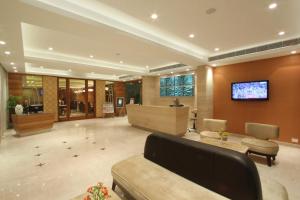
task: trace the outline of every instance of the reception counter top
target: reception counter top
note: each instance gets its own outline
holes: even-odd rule
[[[54,121],[54,114],[52,113],[38,113],[36,114],[32,114],[26,115],[28,114],[18,115],[12,115],[13,126],[16,132],[17,137],[18,136],[24,136],[31,135],[43,132],[49,130],[53,127]]]
[[[131,125],[153,131],[155,131],[175,135],[182,136],[186,133],[188,125],[189,107],[185,106],[181,107],[155,106],[145,105],[129,104],[126,106],[128,118],[128,121]]]

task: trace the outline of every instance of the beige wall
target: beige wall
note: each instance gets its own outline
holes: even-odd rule
[[[7,127],[7,112],[6,105],[8,97],[7,82],[7,73],[4,69],[0,63],[0,143],[2,138],[3,134]]]
[[[173,103],[173,99],[178,98],[180,102],[180,103],[190,107],[190,112],[189,110],[190,115],[189,118],[193,117],[193,115],[191,112],[191,110],[196,108],[198,106],[196,105],[197,99],[197,85],[195,85],[195,93],[194,97],[160,97],[160,77],[158,76],[144,76],[142,80],[142,99],[143,105],[155,105],[168,106]],[[190,120],[189,120],[189,126],[191,129],[192,125],[192,121]],[[197,83],[197,74],[195,77],[195,83]]]
[[[55,115],[55,120],[58,121],[57,96],[57,77],[45,76],[43,76],[43,88],[44,94],[43,96],[44,112],[49,113],[54,113]]]
[[[96,80],[96,117],[103,117],[103,105],[105,101],[105,81],[100,80]]]
[[[198,131],[200,131],[202,127],[202,124],[203,118],[212,118],[213,116],[213,69],[210,67],[205,66],[201,66],[197,68],[196,73],[198,78],[197,79],[197,124],[196,126]]]

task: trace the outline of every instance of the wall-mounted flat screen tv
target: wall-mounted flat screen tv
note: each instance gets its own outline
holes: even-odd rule
[[[262,80],[258,81],[240,82],[238,82],[232,83],[231,88],[231,96],[232,100],[268,100],[269,98],[269,81],[267,80]]]

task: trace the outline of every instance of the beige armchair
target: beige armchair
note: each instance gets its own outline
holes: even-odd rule
[[[200,132],[200,138],[203,138],[207,137],[216,139],[220,139],[219,131],[226,131],[227,127],[227,120],[215,119],[203,119],[203,131]]]
[[[271,139],[277,139],[279,136],[279,127],[275,125],[262,124],[256,123],[246,123],[245,126],[245,133],[252,137],[249,137],[242,139],[242,144],[243,144],[249,147],[248,153],[254,153],[260,155],[266,156],[267,160],[268,166],[272,166],[272,160],[274,161],[276,157],[279,150],[279,145],[274,142],[268,140]]]

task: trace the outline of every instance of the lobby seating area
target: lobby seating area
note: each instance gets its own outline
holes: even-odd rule
[[[288,195],[284,186],[269,178],[265,180],[259,176],[257,169],[253,161],[243,154],[237,152],[206,144],[188,140],[169,135],[156,133],[148,136],[145,145],[144,155],[136,156],[127,159],[116,164],[112,167],[113,185],[113,190],[117,184],[135,199],[174,199],[178,198],[183,199],[227,199],[262,200],[288,200]],[[273,190],[277,191],[274,194]],[[222,196],[216,195],[221,194]]]

